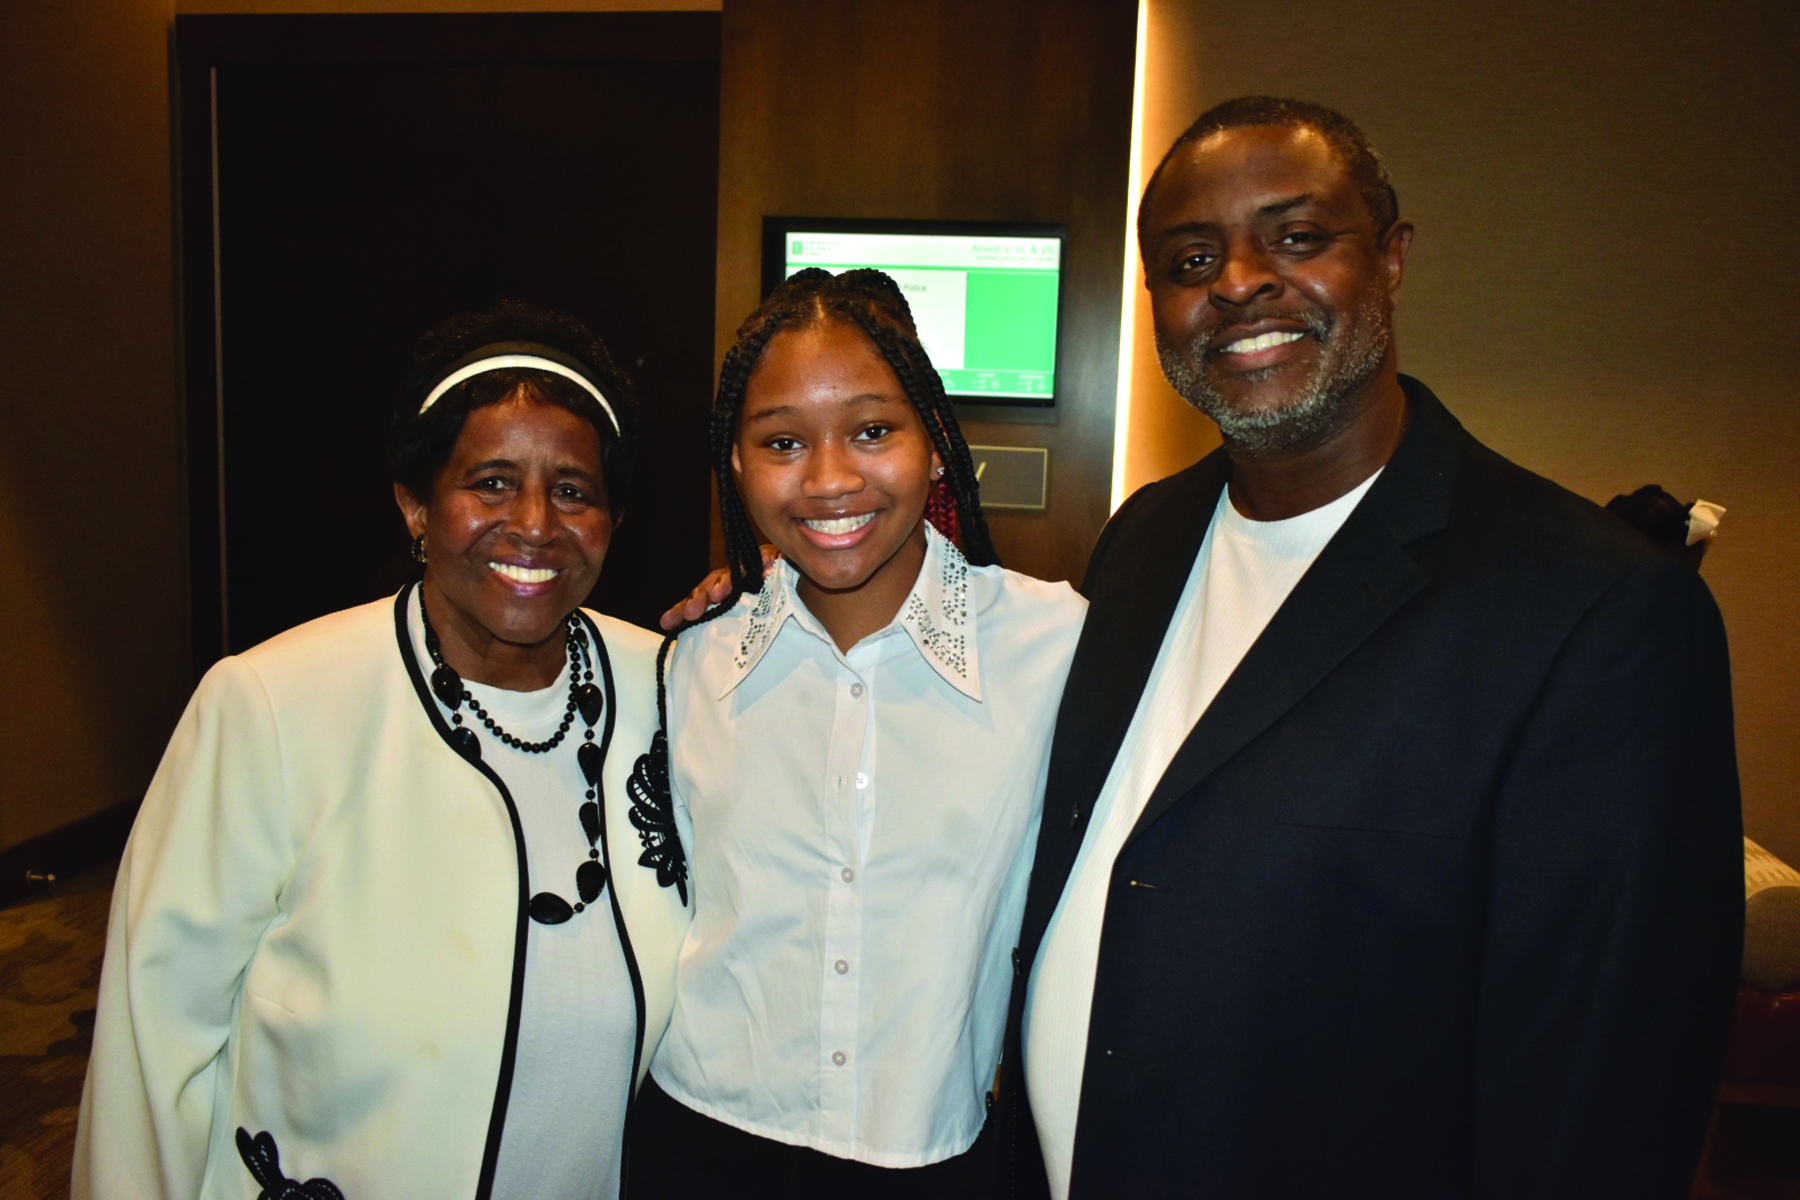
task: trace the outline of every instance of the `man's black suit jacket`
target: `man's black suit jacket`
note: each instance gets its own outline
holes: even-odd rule
[[[1612,516],[1479,445],[1420,383],[1404,378],[1413,418],[1400,450],[1249,651],[1176,755],[1115,862],[1100,945],[1073,1163],[1073,1197],[1684,1197],[1705,1124],[1738,968],[1742,923],[1741,833],[1724,628],[1699,576]],[[1026,979],[1230,468],[1217,454],[1134,494],[1101,534],[1083,589],[1092,603],[1057,723],[1040,841],[1024,920],[1005,1062],[1019,1064]],[[1044,1187],[1021,1071],[1004,1083],[998,1137],[1009,1191],[1030,1196]]]

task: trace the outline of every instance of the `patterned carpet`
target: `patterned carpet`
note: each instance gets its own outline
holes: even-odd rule
[[[56,884],[30,900],[0,910],[0,1195],[10,1200],[57,1200],[68,1195],[70,1164],[82,1086],[91,1041],[107,914],[116,863],[110,863]]]

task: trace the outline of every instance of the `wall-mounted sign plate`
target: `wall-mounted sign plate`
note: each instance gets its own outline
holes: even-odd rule
[[[969,445],[975,465],[983,507],[989,509],[1044,509],[1047,504],[1048,449],[1043,448]]]

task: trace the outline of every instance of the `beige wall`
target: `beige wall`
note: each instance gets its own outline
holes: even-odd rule
[[[1388,160],[1406,214],[1418,223],[1400,320],[1403,369],[1427,381],[1480,439],[1597,502],[1650,481],[1731,509],[1704,569],[1730,629],[1747,830],[1786,860],[1800,863],[1800,755],[1793,730],[1800,722],[1800,388],[1792,355],[1800,314],[1800,239],[1792,233],[1800,170],[1791,135],[1800,122],[1800,17],[1788,3],[1568,3],[1546,0],[1425,5],[1398,0],[1294,0],[1275,13],[1207,0],[1151,0],[1143,147],[1147,172],[1182,128],[1207,105],[1247,91],[1294,95],[1338,106],[1364,126]],[[1190,461],[1217,441],[1210,424],[1184,410],[1157,375],[1146,315],[1141,314],[1126,473],[1133,486]]]
[[[186,694],[187,672],[172,292],[166,0],[86,0],[78,4],[0,4],[0,322],[7,348],[0,447],[8,482],[0,491],[0,689],[7,703],[0,725],[0,849],[139,795]]]

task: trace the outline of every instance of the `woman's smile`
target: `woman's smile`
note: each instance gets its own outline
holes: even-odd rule
[[[541,686],[556,677],[564,661],[562,623],[594,587],[615,524],[604,481],[600,439],[593,424],[562,407],[521,396],[470,411],[452,453],[435,478],[430,498],[400,497],[411,529],[424,537],[427,556],[424,598],[449,664],[472,680],[504,687]]]
[[[489,562],[489,569],[516,584],[528,586],[548,584],[554,580],[562,573],[558,569],[535,567],[499,562]]]

